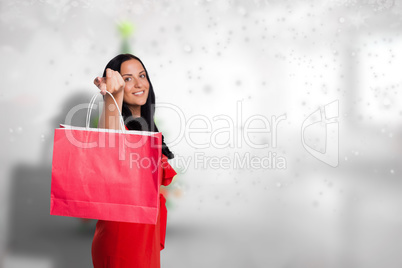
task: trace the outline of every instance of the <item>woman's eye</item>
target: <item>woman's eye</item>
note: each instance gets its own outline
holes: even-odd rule
[[[131,81],[131,78],[129,77],[125,79],[125,82]]]
[[[141,78],[145,78],[145,75],[143,74],[140,75]]]

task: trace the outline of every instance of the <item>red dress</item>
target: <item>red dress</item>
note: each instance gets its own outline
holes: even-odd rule
[[[160,268],[160,252],[164,247],[167,219],[166,199],[160,193],[160,209],[156,225],[121,222],[98,220],[92,244],[92,259],[94,268]],[[163,173],[162,180],[162,185],[169,185],[176,174],[177,174],[167,161],[167,157],[162,154],[162,161],[161,161]]]

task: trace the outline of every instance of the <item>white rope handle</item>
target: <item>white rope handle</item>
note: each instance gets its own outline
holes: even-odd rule
[[[89,104],[87,113],[86,122],[86,128],[89,129],[90,120],[91,116],[92,108],[94,104],[96,99],[99,95],[99,93],[97,93],[93,95]],[[114,102],[119,113],[120,125],[122,131],[124,132],[125,130],[123,117],[119,107],[115,99],[111,93],[107,91],[106,91],[112,98]]]

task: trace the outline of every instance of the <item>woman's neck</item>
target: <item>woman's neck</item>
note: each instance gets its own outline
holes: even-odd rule
[[[129,110],[130,110],[132,115],[134,118],[139,117],[141,117],[141,106],[137,105],[135,106],[129,106]]]

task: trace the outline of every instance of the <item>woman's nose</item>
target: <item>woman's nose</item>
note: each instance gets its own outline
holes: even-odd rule
[[[140,84],[138,80],[137,79],[133,79],[134,88],[135,87],[137,88],[140,87]]]

